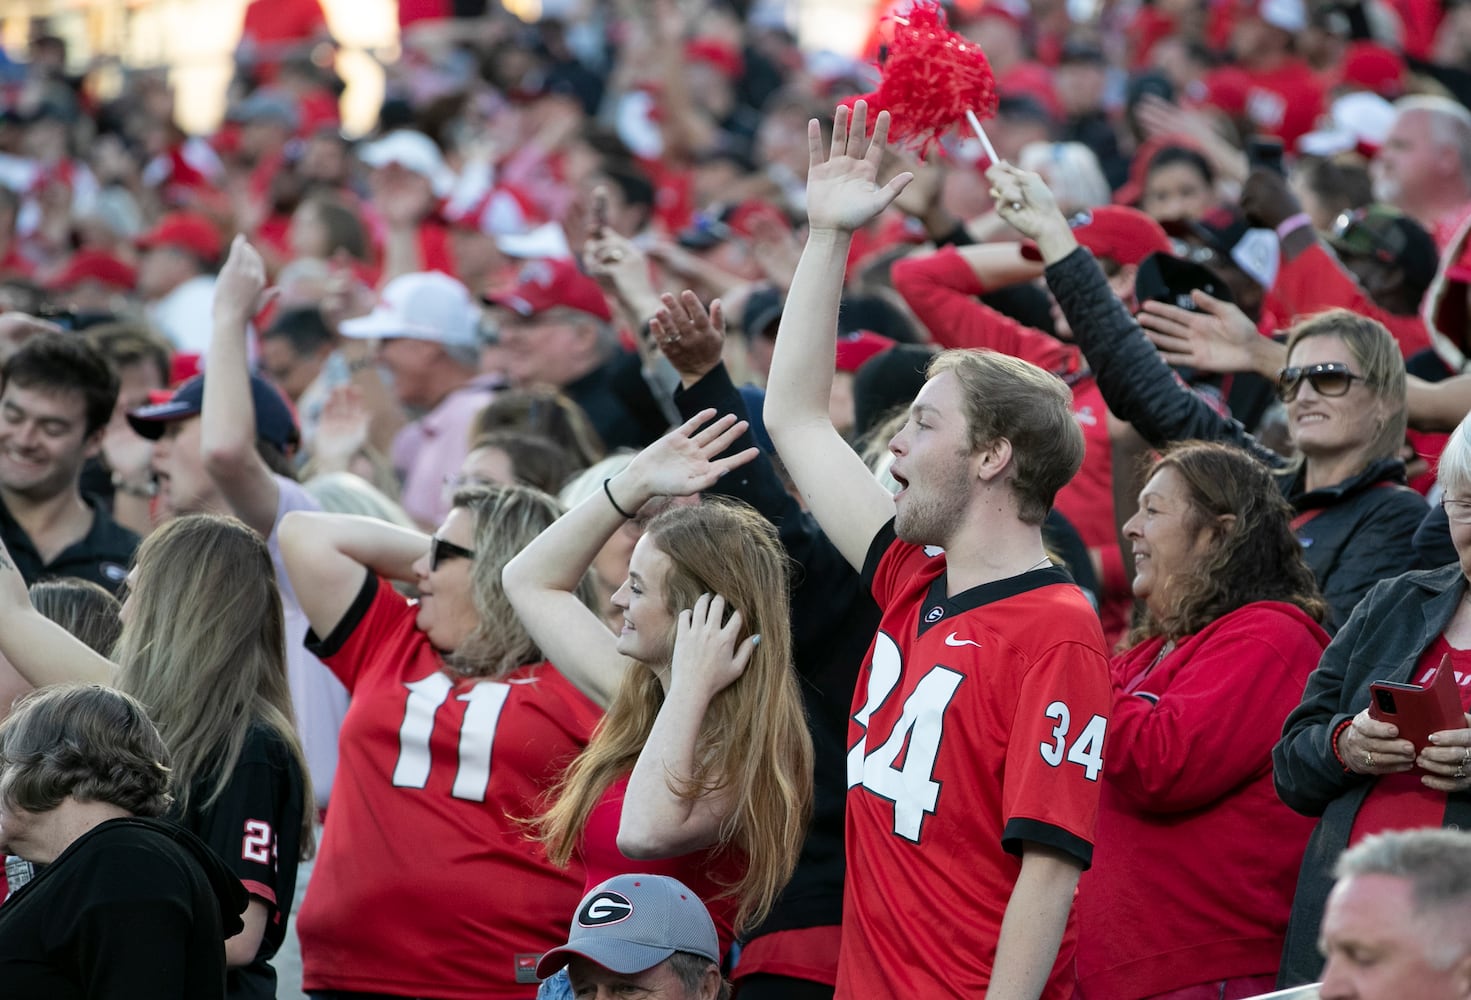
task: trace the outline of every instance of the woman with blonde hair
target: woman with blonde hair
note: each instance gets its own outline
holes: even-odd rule
[[[640,453],[625,470],[532,542],[505,568],[506,593],[527,628],[573,682],[608,711],[587,749],[569,769],[540,825],[552,860],[581,859],[591,886],[617,874],[646,871],[680,878],[709,904],[725,951],[739,931],[760,921],[792,873],[805,834],[812,796],[812,746],[791,662],[788,561],[773,526],[743,504],[710,501],[674,504],[650,520],[634,550],[626,580],[613,597],[624,618],[617,637],[571,594],[603,543],[652,498],[692,496],[754,456],[754,449],[715,460],[743,432],[746,422],[706,410]],[[564,996],[550,980],[542,995]]]
[[[242,931],[226,942],[228,996],[235,998],[275,997],[275,974],[268,962],[284,939],[299,860],[313,851],[311,787],[295,725],[286,677],[283,614],[270,555],[264,540],[235,518],[193,514],[174,519],[156,530],[140,547],[121,614],[122,632],[109,661],[35,609],[8,554],[0,549],[0,652],[34,686],[77,681],[112,684],[145,704],[170,753],[175,780],[173,818],[216,850],[251,894]]]
[[[282,521],[279,536],[288,571],[313,630],[307,642],[352,694],[341,733],[338,777],[316,867],[298,921],[306,989],[315,997],[434,997],[440,1000],[525,1000],[535,957],[565,940],[566,920],[581,896],[583,872],[556,867],[522,827],[586,743],[601,711],[563,677],[517,620],[500,583],[505,562],[562,513],[554,498],[522,486],[498,486],[461,490],[434,536],[363,517],[295,511]],[[414,582],[420,598],[410,602],[389,584]],[[572,586],[591,602],[591,587]]]

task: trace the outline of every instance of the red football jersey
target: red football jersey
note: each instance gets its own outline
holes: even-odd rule
[[[602,712],[547,663],[526,666],[499,680],[451,677],[425,635],[415,627],[415,606],[371,574],[345,618],[325,641],[310,635],[308,643],[347,686],[353,697],[341,732],[339,766],[319,856],[298,922],[306,989],[400,994],[460,1000],[523,1000],[535,992],[534,963],[541,953],[565,942],[567,926],[584,890],[582,866],[554,867],[521,823],[544,809],[543,796],[585,744]]]
[[[1096,614],[1065,572],[1049,566],[947,597],[943,552],[897,541],[891,521],[871,546],[865,576],[884,614],[855,694],[848,752],[847,879],[837,997],[926,997],[982,995],[988,984],[1002,921],[1028,841],[1064,851],[1086,866],[1090,862],[1111,690],[1103,637]],[[1072,997],[1074,921],[1072,915],[1044,998]]]

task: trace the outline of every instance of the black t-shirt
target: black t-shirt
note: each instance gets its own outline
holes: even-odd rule
[[[191,786],[188,813],[174,818],[185,828],[205,842],[244,886],[251,898],[265,902],[269,913],[261,946],[251,965],[228,970],[228,996],[233,1000],[270,1000],[276,996],[276,974],[268,963],[283,942],[295,889],[304,806],[303,774],[286,743],[271,729],[258,723],[251,727],[227,786],[216,801],[206,806],[214,784],[207,776],[197,777]]]
[[[34,544],[5,506],[0,501],[0,535],[27,585],[44,579],[74,577],[97,583],[115,594],[125,578],[140,540],[138,536],[115,522],[102,503],[92,497],[83,495],[93,512],[93,524],[87,535],[60,553],[49,564],[43,561]]]
[[[102,823],[79,838],[0,908],[0,992],[9,1000],[212,1000],[225,997],[225,931],[238,932],[245,896],[203,844],[159,821],[121,818]]]

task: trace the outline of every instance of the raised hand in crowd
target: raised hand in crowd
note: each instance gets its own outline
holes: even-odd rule
[[[1303,211],[1302,206],[1293,192],[1286,177],[1281,172],[1257,166],[1251,172],[1241,189],[1240,206],[1248,222],[1254,226],[1275,229],[1290,218]],[[1307,227],[1307,232],[1311,234],[1311,227]]]
[[[1003,161],[987,168],[986,176],[991,185],[990,193],[1000,217],[1020,233],[1034,241],[1044,261],[1051,262],[1062,259],[1078,246],[1077,241],[1052,192],[1038,174],[1021,169]]]
[[[650,322],[651,338],[679,374],[684,387],[691,387],[722,362],[725,334],[725,317],[721,299],[713,300],[707,312],[693,291],[685,290],[678,297],[667,293],[661,297],[662,304]]]
[[[659,296],[651,277],[649,259],[637,245],[606,224],[608,191],[600,187],[594,190],[588,236],[583,246],[582,259],[584,269],[616,303],[625,313],[625,321],[634,328],[648,320],[658,308]]]
[[[1165,361],[1172,365],[1185,366],[1208,372],[1255,372],[1273,380],[1286,362],[1286,347],[1271,338],[1262,336],[1253,322],[1235,305],[1196,289],[1191,295],[1198,311],[1188,310],[1166,302],[1154,300],[1144,303],[1136,318]]]
[[[809,122],[808,137],[810,163],[807,190],[807,207],[811,239],[833,231],[850,233],[874,219],[895,200],[914,179],[914,174],[907,171],[899,173],[882,185],[878,183],[879,169],[884,157],[890,120],[887,112],[880,112],[875,122],[872,140],[867,139],[865,128],[868,110],[866,102],[858,101],[851,112],[844,106],[836,111],[830,150],[825,155],[822,148],[821,130],[816,120]]]
[[[39,333],[57,333],[62,331],[55,323],[32,316],[23,312],[5,312],[0,318],[0,363],[4,362],[29,339]]]
[[[351,471],[352,460],[368,445],[372,416],[371,412],[365,404],[361,390],[350,384],[334,387],[324,404],[313,444],[313,457],[316,474]]]

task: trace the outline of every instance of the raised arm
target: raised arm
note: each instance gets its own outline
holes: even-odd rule
[[[859,100],[850,115],[845,107],[837,110],[830,156],[823,151],[818,121],[808,122],[810,168],[807,191],[809,233],[780,323],[769,379],[764,417],[768,431],[807,504],[830,539],[854,568],[861,568],[873,537],[894,514],[893,500],[833,427],[827,407],[833,379],[838,309],[853,231],[881,213],[913,176],[903,172],[881,188],[876,182],[889,124],[888,112],[879,113],[871,143],[865,137],[866,103]]]
[[[268,537],[274,528],[279,502],[279,488],[272,473],[256,450],[256,426],[246,344],[248,321],[255,312],[266,283],[265,268],[260,255],[243,236],[236,235],[217,281],[212,312],[213,329],[208,356],[209,362],[201,415],[201,447],[204,467],[235,514],[262,537]]]
[[[717,459],[747,426],[730,415],[717,418],[714,410],[705,410],[639,453],[624,471],[604,483],[604,490],[588,498],[541,533],[505,566],[502,577],[504,591],[524,626],[551,663],[589,698],[603,707],[611,704],[626,667],[613,635],[598,616],[577,598],[575,590],[601,548],[625,520],[655,496],[686,496],[707,488],[724,474],[755,457],[756,448]]]
[[[26,584],[9,553],[0,542],[0,651],[21,677],[34,687],[73,682],[113,684],[115,671],[114,664],[35,609],[30,600]]]
[[[280,547],[290,581],[313,631],[319,636],[329,636],[351,607],[363,585],[366,571],[394,580],[414,580],[413,563],[427,553],[431,539],[422,532],[402,528],[374,518],[315,512],[294,511],[284,516],[278,529]]]
[[[1003,163],[988,170],[1001,214],[1018,230],[1034,238],[1047,266],[1047,280],[1097,381],[1110,412],[1133,425],[1150,444],[1158,448],[1175,441],[1194,439],[1222,441],[1240,446],[1274,469],[1284,461],[1252,436],[1236,421],[1222,416],[1181,383],[1113,293],[1095,259],[1078,246],[1050,191],[1038,176]]]

